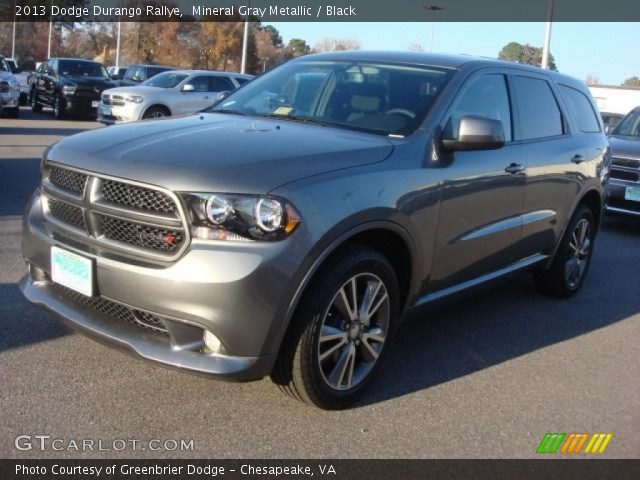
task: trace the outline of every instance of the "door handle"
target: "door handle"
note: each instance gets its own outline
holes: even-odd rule
[[[571,158],[571,161],[576,164],[580,164],[582,162],[586,160],[584,156],[577,154]]]
[[[204,96],[204,99],[209,99],[209,96]]]
[[[519,174],[525,171],[525,166],[522,164],[511,163],[510,165],[505,168],[505,172],[512,174]]]

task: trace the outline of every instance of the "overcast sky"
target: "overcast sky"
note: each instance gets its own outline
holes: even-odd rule
[[[552,32],[551,51],[561,72],[583,79],[589,74],[598,77],[601,83],[618,85],[631,76],[640,76],[640,23],[558,23],[553,24]],[[406,50],[411,43],[419,43],[428,51],[432,26],[432,22],[398,23],[367,23],[280,22],[272,24],[280,31],[286,44],[292,38],[303,38],[312,46],[324,37],[359,39],[363,49],[374,50]],[[435,30],[434,52],[461,53],[495,58],[502,47],[512,41],[539,46],[543,46],[545,23],[444,23],[436,23]]]

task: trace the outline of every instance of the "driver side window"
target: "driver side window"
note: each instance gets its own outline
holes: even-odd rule
[[[508,90],[505,76],[498,74],[489,74],[474,79],[471,84],[457,100],[447,126],[452,134],[457,134],[460,120],[464,115],[477,115],[501,121],[503,126],[505,141],[512,141],[512,124]]]

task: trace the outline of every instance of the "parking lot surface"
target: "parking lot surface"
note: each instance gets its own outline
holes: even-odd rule
[[[0,457],[105,458],[123,457],[278,458],[531,458],[546,432],[608,432],[614,436],[602,458],[639,458],[640,446],[640,222],[624,218],[608,219],[599,235],[589,276],[582,291],[569,301],[552,300],[537,294],[528,275],[436,311],[419,312],[401,328],[387,365],[360,405],[342,412],[322,412],[283,396],[269,380],[242,384],[225,383],[158,367],[105,347],[67,329],[46,312],[30,305],[22,297],[16,285],[26,269],[20,253],[21,214],[25,203],[38,182],[39,157],[46,146],[65,136],[100,126],[95,121],[54,121],[48,111],[36,115],[23,107],[20,120],[0,118],[0,378]],[[176,439],[193,440],[193,450],[84,451],[16,450],[13,440],[20,435],[46,434],[63,440],[101,439],[108,447],[114,439]]]

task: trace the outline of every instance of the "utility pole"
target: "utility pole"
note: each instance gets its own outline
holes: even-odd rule
[[[546,25],[545,32],[545,36],[543,50],[541,62],[541,68],[545,69],[549,69],[549,64],[550,46],[551,38],[552,22],[554,6],[554,0],[548,0],[547,20]]]
[[[14,1],[14,9],[13,22],[12,43],[12,53],[11,57],[15,60],[15,52],[16,32],[16,7],[17,1],[18,0]]]
[[[431,52],[433,51],[434,41],[435,30],[436,18],[436,13],[441,10],[444,10],[444,7],[436,5],[431,5],[427,6],[423,6],[426,10],[430,10],[432,13],[432,23],[430,43],[429,50]]]

